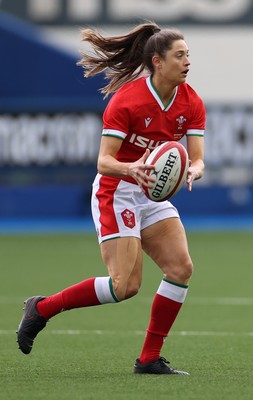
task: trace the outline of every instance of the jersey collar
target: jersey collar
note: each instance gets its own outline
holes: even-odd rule
[[[168,111],[174,102],[176,96],[178,91],[178,87],[176,87],[174,95],[171,98],[167,106],[164,106],[164,105],[158,93],[154,87],[152,83],[151,75],[146,78],[146,83],[151,93],[156,100],[160,107],[163,111]]]

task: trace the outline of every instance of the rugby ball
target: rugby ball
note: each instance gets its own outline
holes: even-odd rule
[[[147,175],[155,179],[155,181],[152,185],[152,188],[148,188],[144,187],[145,195],[151,200],[157,202],[165,201],[169,199],[179,191],[186,179],[189,163],[188,153],[183,145],[174,141],[166,142],[156,147],[148,157],[145,164],[153,165],[156,167],[152,170],[146,170]]]

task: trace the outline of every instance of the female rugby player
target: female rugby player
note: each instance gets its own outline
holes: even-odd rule
[[[190,192],[194,180],[202,178],[204,170],[204,145],[205,109],[202,100],[186,82],[190,66],[188,47],[181,32],[174,29],[162,29],[154,23],[148,22],[137,26],[125,36],[105,37],[96,31],[89,29],[82,30],[82,39],[90,44],[93,52],[89,54],[82,51],[82,57],[79,63],[84,69],[84,76],[89,77],[104,71],[109,82],[101,91],[106,96],[113,94],[103,115],[103,128],[100,149],[98,157],[98,173],[93,184],[92,211],[103,261],[108,271],[107,276],[89,278],[48,297],[35,296],[26,300],[24,314],[17,332],[17,338],[20,350],[26,354],[30,353],[34,339],[50,318],[65,310],[123,301],[137,294],[142,280],[143,251],[149,255],[161,271],[163,276],[152,304],[150,320],[142,349],[133,369],[135,373],[164,374],[189,374],[168,366],[168,361],[160,355],[162,347],[186,297],[193,266],[189,253],[185,231],[176,208],[168,201],[157,203],[148,199],[143,192],[143,187],[152,185],[152,181],[145,172],[153,166],[146,166],[145,161],[152,150],[162,142],[179,140],[186,136],[187,150],[191,161],[186,182]]]

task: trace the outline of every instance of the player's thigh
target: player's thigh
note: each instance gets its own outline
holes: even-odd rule
[[[188,280],[192,272],[192,262],[189,253],[187,240],[185,230],[181,221],[179,218],[167,218],[156,223],[146,228],[142,232],[142,245],[143,249],[154,261],[168,278],[178,281],[178,283],[183,283]]]
[[[142,248],[140,239],[136,237],[123,237],[106,241],[101,243],[100,246],[102,258],[108,270],[108,272],[112,279],[114,288],[120,297],[126,295],[131,298],[130,294],[135,294],[138,290],[141,284],[142,276]]]

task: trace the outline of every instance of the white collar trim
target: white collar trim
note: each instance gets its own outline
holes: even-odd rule
[[[156,100],[163,112],[164,111],[168,111],[174,102],[176,96],[178,91],[178,86],[176,87],[175,92],[171,100],[167,106],[165,107],[161,99],[155,89],[153,85],[151,80],[151,76],[148,76],[146,79],[146,83],[151,93]]]

